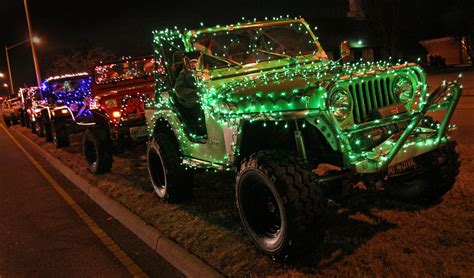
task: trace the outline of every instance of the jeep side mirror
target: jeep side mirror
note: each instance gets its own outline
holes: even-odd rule
[[[345,40],[346,41],[341,42],[340,46],[340,50],[341,58],[343,61],[348,61],[348,59],[347,59],[350,55],[350,45],[349,41]]]

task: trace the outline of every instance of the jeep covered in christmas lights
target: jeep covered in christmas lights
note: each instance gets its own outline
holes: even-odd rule
[[[33,102],[41,99],[41,95],[40,92],[39,87],[33,86],[35,87],[30,87],[20,88],[18,94],[19,99],[20,97],[21,103],[21,122],[22,126],[26,126],[26,127],[30,128],[30,122],[32,115],[32,110]]]
[[[324,232],[325,209],[329,198],[334,199],[346,196],[358,181],[363,181],[368,189],[378,190],[382,188],[397,197],[414,202],[433,201],[443,196],[453,185],[459,170],[459,163],[454,141],[448,135],[450,119],[461,95],[461,87],[458,80],[444,84],[432,92],[428,92],[424,72],[418,65],[410,63],[373,62],[341,63],[329,60],[309,26],[303,19],[277,19],[193,30],[168,29],[154,32],[156,70],[155,103],[147,108],[150,133],[147,151],[148,169],[152,184],[158,196],[165,201],[181,200],[191,195],[194,169],[237,171],[235,190],[237,208],[245,230],[258,248],[275,259],[282,259],[311,249],[321,242]],[[195,103],[201,111],[191,117],[176,83],[184,74],[193,78],[195,84],[188,84],[190,90],[195,90]],[[323,176],[317,176],[313,170],[323,163],[334,165],[340,169]],[[438,123],[426,114],[439,110],[447,110],[442,120]]]
[[[90,95],[91,79],[87,73],[78,73],[74,74],[68,74],[47,78],[42,84],[40,89],[43,102],[40,102],[40,106],[33,107],[34,128],[38,136],[45,137],[46,141],[53,141],[54,145],[58,148],[69,146],[69,133],[77,131],[78,127],[75,121],[80,121],[83,117],[87,117],[88,110],[84,104],[84,100]]]
[[[21,102],[19,98],[15,97],[11,97],[2,102],[2,112],[3,120],[6,126],[9,127],[13,124],[14,125],[18,124],[20,120],[21,116]]]
[[[152,56],[149,57],[126,58],[119,61],[97,64],[92,71],[92,96],[88,101],[91,117],[78,124],[87,127],[83,137],[83,151],[90,173],[99,174],[110,171],[112,166],[112,154],[122,149],[125,144],[132,142],[145,142],[148,136],[145,115],[145,101],[154,94],[154,62]]]

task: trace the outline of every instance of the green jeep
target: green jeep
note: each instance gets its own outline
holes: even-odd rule
[[[362,62],[343,64],[329,60],[305,19],[275,19],[193,30],[168,29],[154,32],[156,82],[154,99],[147,108],[150,135],[147,153],[148,168],[152,183],[158,196],[165,201],[183,200],[191,195],[193,173],[198,169],[236,172],[235,196],[238,211],[245,229],[258,248],[276,260],[310,250],[323,240],[325,211],[329,200],[347,196],[357,182],[363,181],[367,189],[384,189],[393,196],[412,202],[431,202],[440,198],[452,188],[459,171],[459,163],[454,141],[448,135],[450,120],[461,94],[462,87],[457,80],[442,85],[431,93],[428,93],[424,71],[416,63]],[[192,113],[184,105],[175,83],[181,74],[192,77],[194,84],[188,85],[197,92],[196,110]],[[326,175],[318,176],[314,170],[323,163],[339,167]],[[440,110],[447,110],[440,122],[426,114]]]

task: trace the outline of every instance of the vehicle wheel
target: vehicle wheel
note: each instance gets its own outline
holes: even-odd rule
[[[42,119],[37,119],[35,122],[35,133],[40,137],[44,137],[44,128]]]
[[[156,137],[149,141],[147,151],[147,164],[148,170],[152,184],[159,198],[166,202],[174,202],[188,199],[192,196],[193,182],[193,174],[191,170],[187,170],[181,165],[182,159],[178,144],[173,135],[165,133],[159,133]]]
[[[51,124],[44,119],[42,121],[42,126],[44,134],[45,140],[47,142],[51,142],[53,140],[52,135],[51,128]]]
[[[237,175],[235,192],[237,208],[244,227],[254,244],[266,254],[279,261],[298,254],[304,253],[318,246],[322,242],[324,235],[324,226],[327,204],[327,200],[322,187],[317,181],[317,175],[312,172],[309,166],[300,159],[287,154],[273,151],[261,151],[252,155],[243,161]]]
[[[31,131],[34,135],[36,132],[36,121],[32,122],[30,122],[30,125]]]
[[[4,116],[3,117],[4,122],[6,126],[6,127],[10,127],[11,125],[10,119]]]
[[[11,121],[13,125],[17,125],[18,123],[18,119],[16,117],[12,117],[11,120]]]
[[[56,148],[60,148],[69,146],[69,136],[66,127],[59,125],[53,122],[52,124],[51,122],[51,132],[53,143],[54,144]]]
[[[26,126],[26,117],[24,112],[22,111],[20,114],[20,118],[21,126],[24,127]]]
[[[100,174],[105,173],[111,171],[113,158],[112,157],[112,143],[107,134],[104,130],[90,128],[85,131],[83,138],[83,153],[85,158],[88,165],[88,170],[94,174]]]
[[[439,200],[445,194],[452,189],[459,171],[460,164],[459,155],[455,148],[457,144],[456,141],[449,141],[445,145],[431,152],[426,154],[428,163],[426,171],[416,176],[406,176],[398,178],[393,178],[388,180],[385,185],[386,191],[392,196],[407,202],[423,204],[428,204]]]
[[[30,123],[29,118],[27,114],[25,114],[25,127],[30,128]]]

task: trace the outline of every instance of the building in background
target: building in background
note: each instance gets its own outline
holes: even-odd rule
[[[458,40],[453,37],[441,37],[443,38],[438,38],[426,40],[423,40],[419,42],[426,50],[428,52],[426,57],[427,61],[433,61],[433,59],[441,59],[443,64],[446,66],[459,65],[465,65],[473,63],[470,60],[466,50],[461,41]]]

